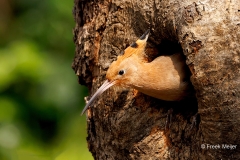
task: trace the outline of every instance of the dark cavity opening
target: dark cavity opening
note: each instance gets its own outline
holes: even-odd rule
[[[169,104],[169,108],[173,108],[175,113],[181,113],[184,115],[192,115],[196,114],[198,110],[198,106],[197,99],[195,93],[196,93],[190,79],[191,75],[191,73],[189,68],[186,64],[185,70],[187,74],[185,81],[190,84],[193,92],[190,95],[190,96],[183,100],[175,102],[165,102]],[[172,55],[178,53],[182,54],[185,59],[185,63],[186,61],[186,57],[183,53],[183,50],[179,42],[177,41],[164,40],[159,44],[154,47],[156,48],[149,48],[147,47],[146,53],[148,56],[148,58],[149,62],[150,62],[159,56],[170,55]]]

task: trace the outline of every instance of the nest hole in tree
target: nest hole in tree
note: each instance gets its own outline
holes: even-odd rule
[[[170,102],[164,102],[165,105],[166,103],[168,104],[163,106],[169,106],[165,109],[168,110],[172,108],[174,113],[180,113],[183,115],[189,116],[194,115],[196,114],[198,110],[198,106],[197,99],[195,93],[195,91],[190,79],[191,75],[191,73],[189,68],[186,64],[185,70],[187,74],[186,81],[190,83],[192,90],[192,91],[188,97],[180,101]],[[183,51],[182,47],[178,41],[172,41],[165,39],[166,40],[162,40],[161,43],[152,47],[147,46],[146,48],[147,58],[149,62],[155,59],[156,57],[166,55],[172,55],[178,53],[182,54],[184,58],[186,58],[184,54],[183,55]]]

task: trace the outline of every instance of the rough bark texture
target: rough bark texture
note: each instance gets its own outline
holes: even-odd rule
[[[90,93],[93,94],[100,86],[105,78],[105,74],[112,61],[128,46],[150,27],[151,32],[147,47],[149,56],[157,56],[174,52],[182,52],[186,57],[186,62],[192,74],[191,80],[196,92],[197,104],[193,98],[180,102],[166,102],[149,97],[130,89],[111,88],[103,94],[87,113],[88,133],[87,139],[90,151],[95,159],[193,159],[240,159],[240,62],[239,58],[240,50],[240,0],[223,1],[206,0],[202,1],[184,0],[150,0],[146,1],[116,0],[75,0],[74,15],[76,23],[74,31],[74,41],[76,45],[76,55],[72,66],[79,78],[79,82],[89,87]],[[229,149],[223,148],[222,144],[237,145],[236,148]],[[199,115],[195,124],[193,116],[198,110]],[[210,145],[215,145],[215,149],[209,149]],[[172,107],[172,115],[168,112]],[[202,148],[204,144],[206,148]]]

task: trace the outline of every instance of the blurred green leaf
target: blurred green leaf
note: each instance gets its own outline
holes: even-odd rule
[[[15,104],[13,100],[8,97],[0,97],[0,110],[5,112],[0,112],[0,122],[12,122],[14,120],[17,110],[17,106],[16,102]]]

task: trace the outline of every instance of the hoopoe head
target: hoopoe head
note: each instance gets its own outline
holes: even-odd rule
[[[107,79],[102,85],[95,93],[88,102],[84,108],[81,114],[83,114],[87,109],[103,92],[109,88],[114,85],[124,86],[128,86],[131,81],[131,77],[137,72],[137,67],[135,62],[133,61],[144,61],[146,43],[149,35],[150,30],[148,29],[138,40],[125,49],[124,54],[120,56],[118,56],[117,60],[113,62],[112,63],[107,71],[106,76]]]

